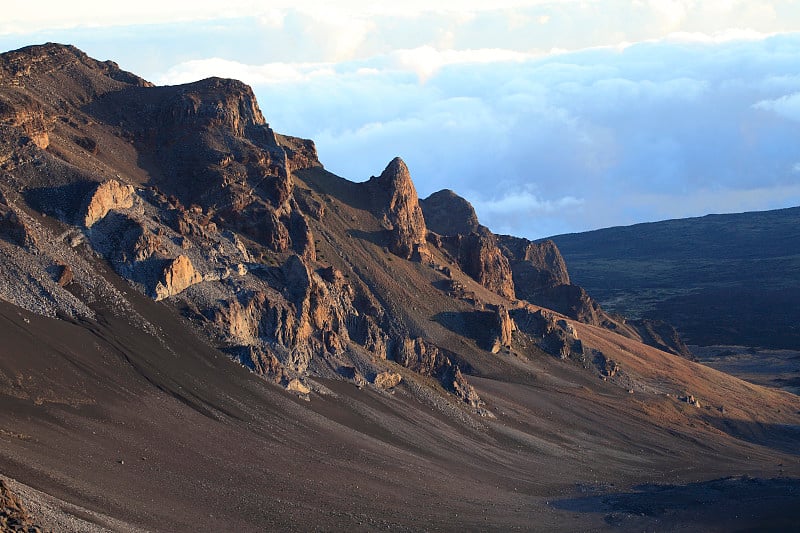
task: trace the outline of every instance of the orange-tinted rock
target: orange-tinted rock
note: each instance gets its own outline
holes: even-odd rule
[[[310,393],[311,389],[300,381],[299,379],[295,378],[289,380],[285,387],[289,391],[297,392],[297,393],[305,395]]]
[[[133,206],[133,200],[134,190],[132,186],[122,184],[114,180],[110,180],[100,184],[89,197],[83,219],[83,224],[88,228],[106,216],[111,209],[125,209]]]
[[[529,336],[542,351],[562,359],[570,358],[577,359],[582,359],[584,355],[583,343],[578,339],[574,327],[566,320],[557,318],[552,312],[539,309],[534,311],[529,307],[512,310],[511,314],[522,333]]]
[[[195,271],[194,267],[190,259],[184,255],[180,255],[175,259],[169,262],[165,268],[161,280],[156,284],[155,291],[155,297],[156,301],[178,294],[187,288],[203,280],[202,275]]]
[[[425,246],[427,231],[422,211],[419,205],[418,197],[407,167],[402,159],[398,157],[392,160],[380,176],[371,178],[366,184],[372,197],[373,209],[384,225],[389,231],[389,249],[392,253],[409,260],[417,250]]]
[[[18,532],[40,531],[39,528],[31,525],[31,519],[25,506],[20,498],[13,492],[5,481],[0,478],[0,531],[9,532],[20,531]]]
[[[515,289],[511,269],[507,259],[501,252],[497,245],[496,237],[486,228],[482,228],[479,232],[457,237],[459,262],[463,271],[481,284],[494,292],[509,299],[515,299]]]
[[[396,341],[393,356],[395,361],[403,366],[416,372],[437,378],[444,388],[451,392],[474,408],[482,407],[484,403],[475,390],[469,383],[456,364],[436,346],[419,337],[414,339],[406,337]]]
[[[494,318],[495,322],[494,331],[494,337],[491,349],[492,353],[497,353],[503,348],[510,348],[512,343],[512,334],[516,327],[513,320],[510,316],[508,310],[505,306],[496,306],[494,313]]]
[[[459,265],[464,272],[487,288],[509,299],[515,298],[515,285],[508,260],[499,249],[497,237],[487,228],[479,224],[477,216],[472,206],[468,201],[449,190],[441,190],[420,202],[429,229],[435,232],[440,236],[429,236],[428,240],[438,247],[444,248]]]
[[[508,258],[512,270],[518,297],[535,302],[537,291],[557,286],[570,284],[570,279],[564,259],[553,241],[532,242],[527,239],[503,235],[498,237],[499,245],[504,255]]]
[[[71,283],[74,279],[74,273],[69,265],[60,265],[60,273],[58,277],[57,282],[61,287],[65,287]]]
[[[4,96],[0,96],[0,125],[8,125],[14,127],[25,137],[42,150],[49,146],[49,131],[52,127],[51,122],[46,116],[41,105],[29,97],[15,92],[9,92]]]
[[[375,376],[373,383],[376,387],[383,389],[389,389],[394,387],[398,385],[402,380],[401,374],[386,371],[380,373]]]
[[[445,365],[445,357],[437,347],[424,341],[421,337],[413,339],[406,337],[399,340],[395,348],[393,356],[395,361],[401,365],[421,374],[431,375],[435,375],[439,369]]]

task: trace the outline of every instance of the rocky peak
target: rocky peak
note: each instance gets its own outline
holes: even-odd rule
[[[470,203],[450,190],[443,190],[437,192],[420,202],[426,221],[430,220],[428,227],[434,232],[445,237],[433,236],[432,242],[446,250],[465,273],[489,289],[511,300],[515,297],[514,283],[508,260],[499,250],[496,236],[485,226],[480,225],[476,213]]]
[[[497,237],[500,248],[510,264],[515,284],[518,289],[518,297],[537,303],[543,292],[562,285],[569,285],[570,281],[565,262],[554,242],[549,240],[541,242],[532,242],[527,239],[502,235]]]
[[[401,158],[396,157],[387,166],[379,177],[371,177],[367,184],[373,200],[373,207],[376,213],[382,220],[383,226],[390,231],[389,249],[398,256],[408,259],[421,247],[425,246],[427,229],[416,191],[412,181],[408,168]]]
[[[247,85],[237,80],[213,77],[181,86],[172,100],[168,102],[164,118],[178,124],[185,126],[190,125],[201,128],[220,128],[226,130],[239,137],[244,137],[247,129],[254,126],[266,126],[266,122],[261,112],[252,89]],[[269,130],[271,134],[269,140],[271,145],[277,145],[274,134]]]
[[[449,189],[445,189],[434,193],[420,202],[428,229],[443,235],[467,235],[478,230],[480,225],[474,209],[469,202]]]
[[[43,45],[29,46],[0,55],[0,85],[23,86],[36,92],[42,97],[43,103],[55,107],[65,101],[73,105],[86,104],[98,96],[131,86],[152,87],[151,83],[133,74],[120,69],[118,65],[110,60],[104,62],[93,59],[74,46],[54,43],[47,43]]]

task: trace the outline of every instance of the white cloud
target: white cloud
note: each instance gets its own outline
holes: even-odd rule
[[[669,33],[666,37],[666,40],[675,42],[696,43],[717,44],[735,41],[758,41],[776,34],[774,32],[770,33],[761,32],[750,28],[726,28],[711,33],[682,31]]]
[[[280,62],[254,66],[219,58],[186,61],[171,68],[155,81],[161,85],[169,85],[187,83],[213,76],[237,79],[253,85],[281,84],[303,82],[310,82],[315,78],[331,76],[335,74],[332,63],[286,63]]]
[[[473,206],[480,211],[494,218],[508,216],[551,214],[566,209],[571,209],[585,204],[583,199],[567,196],[552,200],[545,200],[536,195],[529,187],[525,190],[505,192],[502,197],[485,200],[473,196],[472,202]]]
[[[754,108],[773,112],[791,120],[800,121],[800,92],[795,92],[776,99],[762,100],[753,105]]]
[[[416,73],[421,81],[425,81],[442,68],[449,65],[482,64],[502,62],[520,62],[533,58],[533,55],[510,50],[494,49],[446,50],[439,50],[429,46],[425,46],[407,50],[397,50],[391,54],[398,67],[406,70],[410,70]]]
[[[784,98],[787,89],[800,89],[795,60],[800,52],[800,35],[791,34],[752,40],[710,42],[678,42],[671,40],[634,44],[623,49],[600,48],[540,58],[475,51],[461,54],[429,51],[437,60],[422,84],[418,78],[420,61],[398,61],[396,53],[336,66],[326,76],[310,82],[304,74],[284,83],[266,83],[255,88],[275,129],[316,139],[322,162],[333,172],[358,181],[377,173],[397,154],[407,161],[421,197],[443,188],[451,188],[474,203],[482,222],[495,230],[532,237],[637,221],[737,210],[777,207],[800,201],[796,191],[796,155],[800,149],[800,125],[785,118],[795,99]],[[767,105],[785,112],[764,114]],[[494,61],[475,61],[484,57],[495,57]]]

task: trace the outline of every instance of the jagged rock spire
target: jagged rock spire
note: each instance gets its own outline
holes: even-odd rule
[[[407,166],[400,157],[395,157],[387,166],[380,176],[370,178],[367,184],[371,191],[374,209],[390,233],[389,249],[398,256],[409,259],[421,246],[425,246],[427,229],[417,194]]]

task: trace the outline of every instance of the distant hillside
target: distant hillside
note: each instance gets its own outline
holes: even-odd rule
[[[701,217],[635,225],[553,237],[568,264],[573,282],[582,286],[607,309],[635,317],[659,318],[674,324],[692,344],[732,344],[778,348],[800,348],[800,206],[781,210]]]

